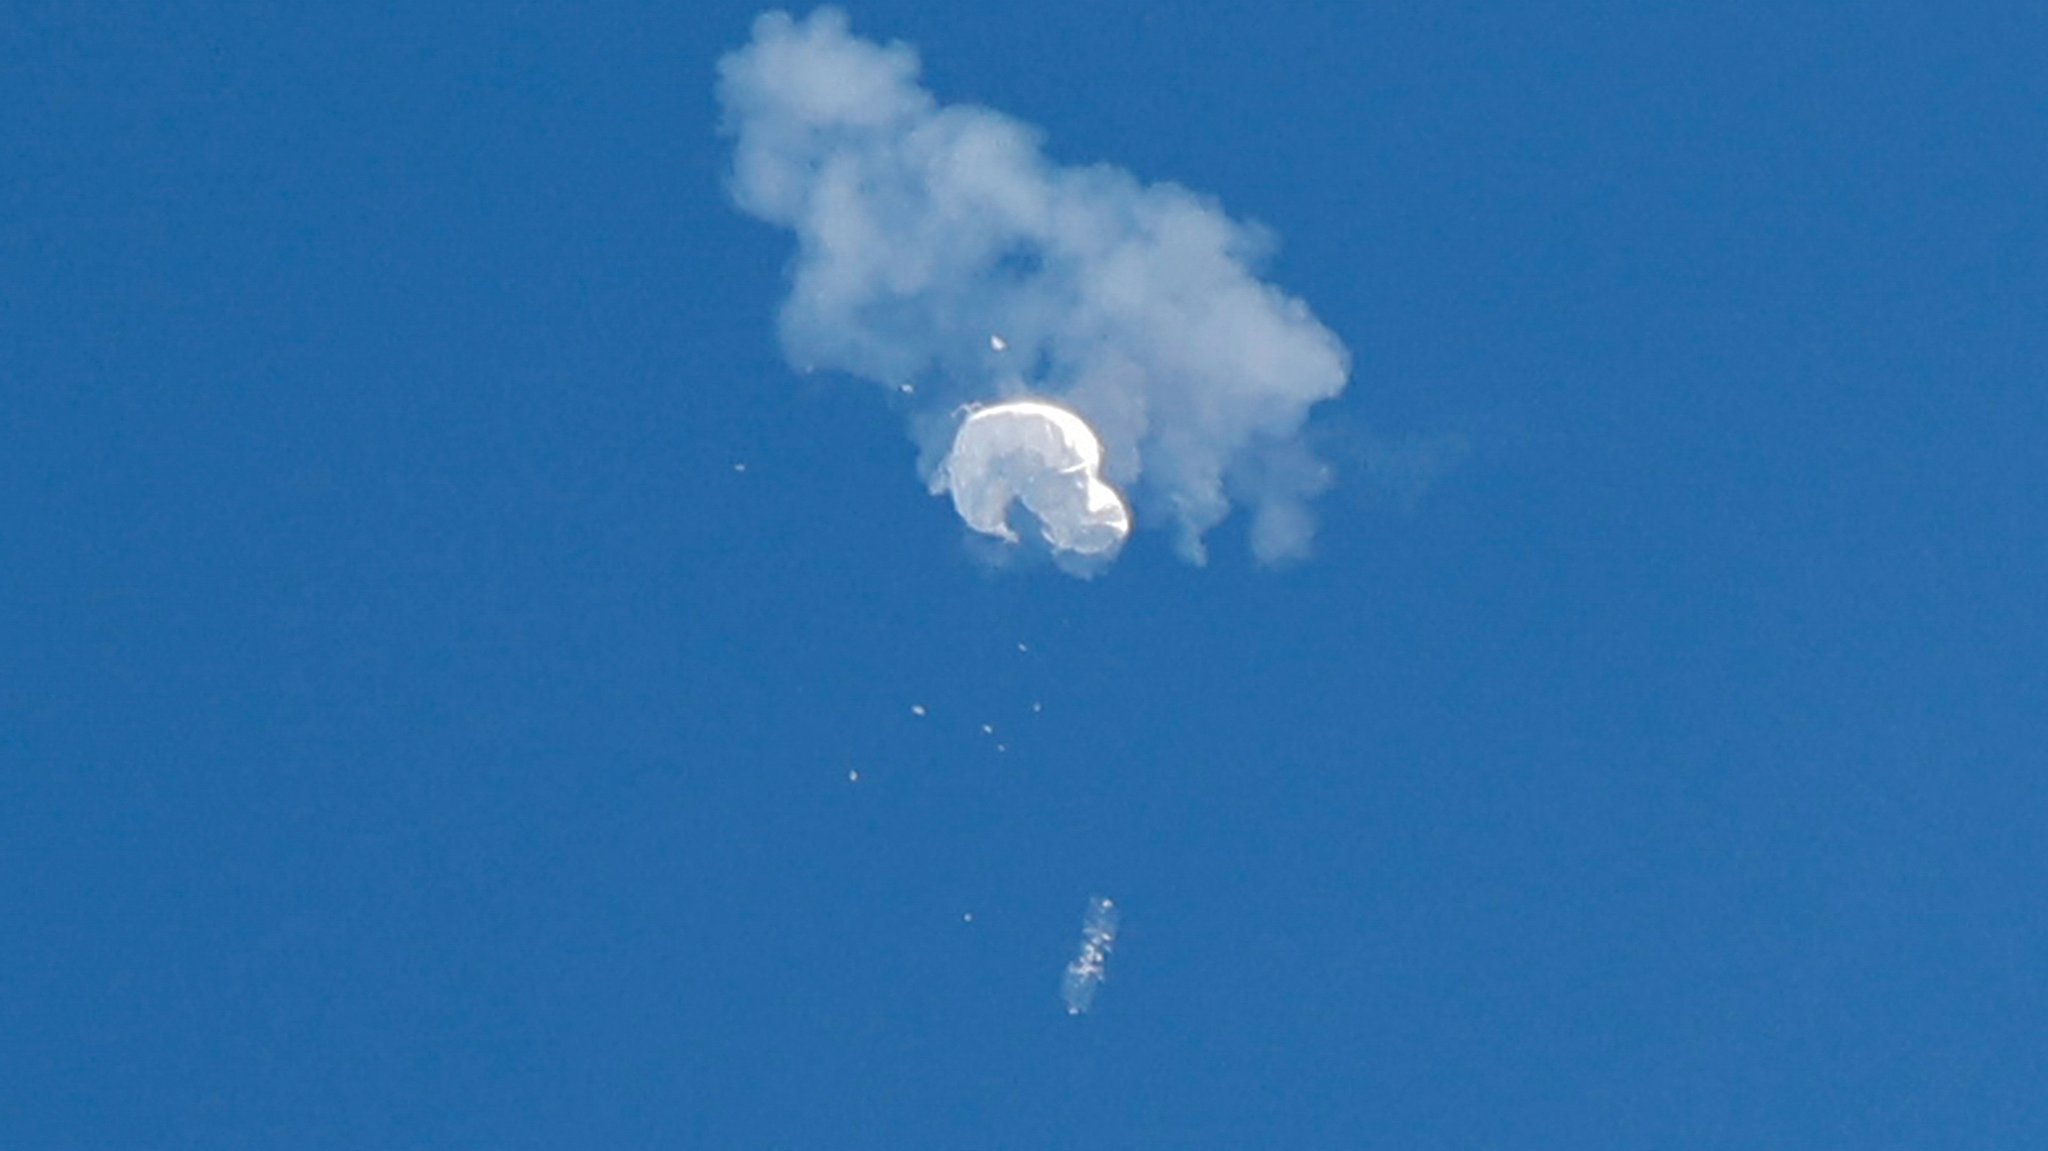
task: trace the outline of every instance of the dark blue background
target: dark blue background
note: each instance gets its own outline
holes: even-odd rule
[[[853,10],[856,31],[916,42],[940,97],[986,102],[1046,128],[1053,155],[1200,187],[1287,238],[1272,271],[1354,349],[1355,384],[1315,433],[1342,475],[1312,564],[1254,571],[1233,521],[1200,571],[1147,535],[1101,580],[977,567],[947,506],[921,491],[900,413],[868,384],[792,374],[772,344],[788,240],[725,204],[711,69],[749,30],[745,4],[8,4],[0,24],[0,1134],[7,1148],[438,1147],[2021,1147],[2048,1144],[2048,914],[2043,436],[2048,430],[2048,17],[2037,4],[1698,5],[1664,16],[1631,4],[1386,6],[890,1]],[[1092,1015],[1066,1017],[1057,990],[1091,892],[1123,905],[1125,931]]]

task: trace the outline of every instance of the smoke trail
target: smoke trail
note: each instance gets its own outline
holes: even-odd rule
[[[1251,547],[1267,563],[1304,556],[1315,526],[1307,501],[1327,485],[1326,471],[1299,438],[1309,407],[1342,391],[1348,370],[1347,352],[1300,301],[1257,279],[1252,269],[1269,245],[1264,231],[1230,220],[1213,200],[1172,184],[1146,184],[1111,166],[1062,167],[1044,158],[1036,130],[990,108],[941,104],[919,85],[915,51],[853,37],[844,14],[827,7],[802,20],[774,11],[755,20],[752,42],[719,62],[723,130],[736,140],[731,192],[742,211],[796,231],[798,249],[779,333],[791,362],[839,369],[918,396],[925,410],[914,422],[929,476],[945,453],[958,403],[1024,396],[1048,397],[1083,417],[1103,443],[1105,479],[1133,496],[1141,523],[1160,518],[1177,526],[1181,554],[1202,563],[1204,535],[1240,500],[1252,507]]]

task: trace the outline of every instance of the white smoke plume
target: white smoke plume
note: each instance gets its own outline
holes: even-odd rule
[[[854,37],[842,12],[826,7],[801,20],[773,11],[756,19],[751,42],[718,65],[724,130],[736,143],[730,191],[741,210],[797,233],[793,283],[779,320],[784,352],[794,364],[842,370],[915,397],[927,476],[939,470],[961,402],[1041,398],[1079,414],[1101,439],[1104,479],[1132,496],[1140,523],[1171,522],[1184,557],[1202,563],[1204,535],[1240,501],[1252,508],[1251,547],[1260,560],[1276,563],[1305,555],[1315,527],[1308,503],[1329,481],[1299,435],[1311,405],[1340,393],[1348,375],[1348,353],[1301,302],[1256,278],[1255,266],[1271,245],[1265,231],[1230,219],[1213,200],[1169,183],[1146,184],[1112,166],[1065,167],[1046,159],[1036,130],[988,107],[942,104],[920,86],[914,49]]]

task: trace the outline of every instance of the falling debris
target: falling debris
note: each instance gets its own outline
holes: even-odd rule
[[[982,733],[986,735],[992,735],[996,732],[993,725],[986,723],[980,725]]]
[[[1020,642],[1016,645],[1019,653],[1027,653],[1029,650],[1027,643]]]
[[[1062,995],[1069,1015],[1083,1014],[1089,1010],[1098,987],[1106,977],[1106,964],[1113,948],[1118,928],[1119,912],[1113,902],[1106,897],[1092,896],[1084,918],[1081,944],[1078,954],[1065,970],[1062,982]]]
[[[973,913],[969,912],[963,914],[963,922],[972,923],[974,919]]]
[[[927,710],[924,705],[916,704],[911,706],[910,710],[913,715],[919,717],[923,717],[927,715]]]
[[[733,467],[734,473],[745,473],[747,470],[747,465],[744,463],[735,463]]]
[[[859,778],[859,774],[857,770],[849,770],[848,775],[849,782],[858,782]]]
[[[1047,156],[1036,128],[986,106],[945,103],[922,85],[914,48],[856,37],[844,12],[826,6],[803,18],[772,11],[754,21],[750,42],[719,60],[720,130],[734,146],[728,187],[740,211],[795,233],[795,257],[777,328],[789,362],[834,369],[916,398],[912,421],[928,467],[944,456],[942,413],[960,404],[1047,394],[1087,416],[1110,464],[1101,482],[1139,493],[1177,533],[1182,556],[1202,563],[1204,536],[1242,502],[1251,508],[1250,548],[1261,561],[1279,562],[1305,555],[1315,530],[1310,503],[1330,482],[1303,431],[1312,408],[1342,393],[1350,370],[1347,350],[1301,301],[1259,278],[1259,264],[1275,247],[1270,231],[1233,220],[1213,198],[1171,183],[1149,183],[1108,164],[1068,167]],[[1001,506],[976,497],[961,505],[976,529],[999,535]],[[1107,533],[1094,524],[1093,545],[1113,547],[1128,526]],[[1086,488],[1074,487],[1060,505],[1071,511]],[[1027,466],[1027,478],[1058,470]]]
[[[1034,714],[1042,713],[1042,703],[1038,701],[1034,701],[1031,705],[1031,709]]]

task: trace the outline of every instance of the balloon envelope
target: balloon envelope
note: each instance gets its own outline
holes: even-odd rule
[[[1129,535],[1132,519],[1122,495],[1101,477],[1102,451],[1099,438],[1082,416],[1048,401],[1024,399],[992,405],[973,411],[958,429],[951,450],[933,482],[933,492],[950,491],[957,513],[973,530],[1017,543],[1019,538],[1008,522],[1010,506],[1019,501],[1039,522],[1044,540],[1056,550],[1098,556],[1115,551]]]

